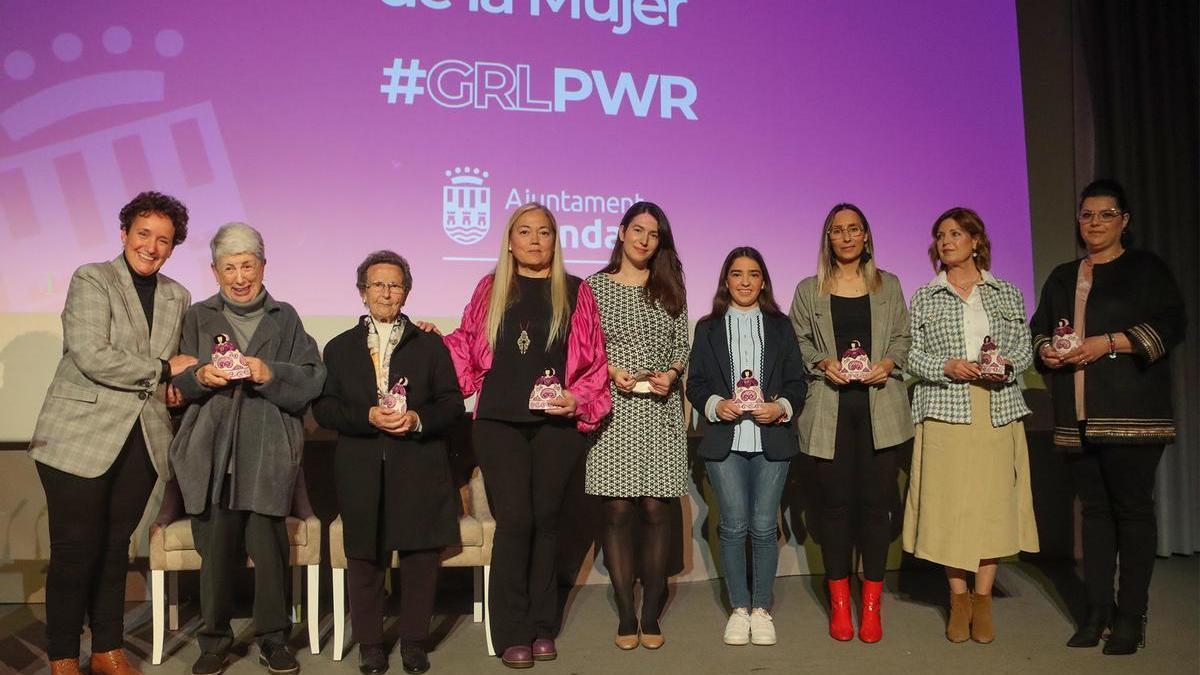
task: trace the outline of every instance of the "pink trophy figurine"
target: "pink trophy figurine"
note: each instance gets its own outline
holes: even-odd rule
[[[543,375],[536,379],[529,400],[529,410],[546,410],[552,406],[549,402],[553,399],[561,397],[563,392],[560,381],[557,377],[553,368],[543,370]]]
[[[403,414],[407,411],[407,398],[406,391],[407,379],[402,377],[392,386],[390,390],[380,396],[378,405],[384,411],[388,413]]]
[[[1071,326],[1069,321],[1065,318],[1059,320],[1057,327],[1053,331],[1053,337],[1051,341],[1051,346],[1059,356],[1071,351],[1081,346],[1082,340]]]
[[[243,355],[228,334],[221,333],[214,336],[214,345],[211,359],[212,365],[221,372],[227,380],[249,379],[251,373]]]
[[[849,348],[843,354],[841,358],[841,373],[848,381],[860,381],[865,378],[871,367],[869,357],[858,340],[851,340]]]
[[[740,410],[745,411],[752,411],[764,403],[763,393],[758,381],[751,370],[747,369],[741,372],[741,377],[736,383],[734,390],[734,400]]]
[[[980,352],[979,361],[980,368],[983,375],[1004,375],[1006,372],[1007,361],[1001,356],[998,346],[992,340],[990,336],[985,336]]]

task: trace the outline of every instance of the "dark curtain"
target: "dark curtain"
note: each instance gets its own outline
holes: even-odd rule
[[[1175,413],[1179,431],[1176,443],[1168,448],[1158,475],[1159,555],[1200,552],[1200,347],[1197,302],[1200,280],[1197,239],[1200,228],[1200,100],[1199,4],[1194,0],[1117,1],[1113,0],[1075,0],[1077,47],[1082,54],[1089,94],[1093,137],[1092,147],[1093,177],[1113,177],[1125,186],[1129,196],[1134,246],[1149,249],[1164,259],[1173,271],[1185,297],[1188,316],[1187,340],[1171,354]]]

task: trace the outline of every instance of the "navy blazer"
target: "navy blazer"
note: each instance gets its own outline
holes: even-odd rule
[[[786,460],[800,452],[794,422],[798,417],[805,403],[807,388],[806,375],[795,333],[786,314],[774,315],[764,312],[763,372],[758,378],[766,399],[786,398],[792,407],[793,415],[789,422],[760,426],[764,454],[771,460]],[[696,326],[685,393],[693,406],[702,416],[707,402],[712,394],[728,400],[733,396],[733,375],[730,369],[730,357],[724,316],[703,318]],[[699,456],[707,460],[721,461],[731,452],[735,423],[750,416],[746,413],[735,421],[710,423],[698,449]]]

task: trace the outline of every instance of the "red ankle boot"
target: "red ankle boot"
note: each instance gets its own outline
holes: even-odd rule
[[[843,641],[850,641],[854,635],[850,606],[850,591],[849,578],[827,581],[830,595],[831,610],[829,632],[830,636],[836,640]]]
[[[860,640],[866,643],[875,643],[881,640],[882,636],[881,615],[881,597],[883,585],[882,581],[875,581],[865,580],[862,589],[862,609],[860,617],[860,623],[859,636]]]

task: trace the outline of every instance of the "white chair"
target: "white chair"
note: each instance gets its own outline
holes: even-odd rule
[[[185,513],[178,485],[172,481],[167,485],[159,515],[150,530],[150,557],[153,636],[152,663],[158,666],[162,661],[166,625],[173,631],[178,629],[178,572],[200,570],[201,557],[195,546],[190,517]],[[319,569],[321,548],[320,521],[311,511],[302,471],[298,476],[292,508],[293,515],[286,518],[289,547],[289,563],[293,571],[293,595],[292,622],[299,623],[306,612],[311,653],[319,654]],[[307,573],[307,610],[302,613],[301,566]],[[248,558],[247,566],[252,568],[253,564]]]
[[[486,645],[489,656],[495,656],[487,608],[489,595],[490,565],[495,529],[495,523],[488,506],[482,475],[479,469],[475,468],[468,483],[463,489],[463,515],[459,518],[461,547],[447,549],[443,554],[442,567],[474,567],[475,596],[472,620],[484,623]],[[344,549],[343,523],[340,515],[329,525],[330,563],[332,570],[333,612],[334,631],[333,636],[333,660],[340,661],[344,656],[346,612],[345,598],[347,562]],[[398,567],[399,557],[393,552],[391,567]]]

